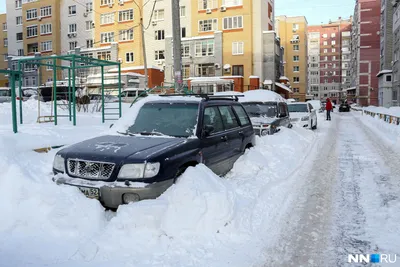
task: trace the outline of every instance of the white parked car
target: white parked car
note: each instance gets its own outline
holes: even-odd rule
[[[318,122],[317,119],[317,113],[316,111],[310,103],[302,102],[297,102],[295,103],[288,103],[288,107],[291,120],[292,124],[296,124],[302,127],[313,129],[317,129]]]

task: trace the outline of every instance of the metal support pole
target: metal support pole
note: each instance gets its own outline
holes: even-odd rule
[[[23,124],[23,118],[22,101],[22,79],[20,79],[19,84],[19,109],[20,115],[19,113],[20,117],[20,124]],[[19,61],[18,66],[19,75],[21,75],[22,71],[21,68],[21,64]],[[15,76],[14,78],[14,88],[15,86]],[[15,91],[15,88],[14,89]]]
[[[101,91],[102,99],[101,97],[102,105],[101,103],[102,107],[102,123],[105,123],[105,110],[104,110],[105,108],[104,101],[105,103],[104,98],[104,66],[101,66]]]
[[[119,102],[119,117],[123,116],[122,115],[122,111],[121,94],[121,64],[118,64],[118,86]]]
[[[11,94],[12,100],[11,98],[12,108],[12,116],[13,132],[16,133],[17,133],[17,116],[16,105],[16,101],[15,82],[15,75],[12,71],[9,75],[11,80],[11,85],[10,83],[11,89]],[[21,76],[21,72],[17,75]]]
[[[143,89],[147,90],[148,86],[148,76],[147,59],[146,50],[145,41],[143,19],[143,6],[141,10],[140,9],[141,15],[140,21],[141,23],[142,44],[143,55],[144,63],[144,71],[145,79],[144,83],[145,88]],[[119,67],[120,69],[120,66]]]
[[[72,93],[71,86],[71,69],[68,69],[68,101],[69,117],[69,121],[72,121],[71,104],[72,98],[71,91]]]
[[[73,125],[76,126],[76,80],[75,82],[76,74],[75,70],[76,64],[75,59],[75,55],[73,55],[72,62],[72,90],[73,108]]]
[[[182,72],[181,45],[181,37],[180,14],[180,7],[179,0],[171,0],[172,2],[171,7],[172,5],[172,15],[173,37],[173,45],[174,67],[174,74],[175,92],[181,93],[182,89]]]
[[[56,59],[53,59],[53,92],[54,116],[54,124],[57,125],[57,82],[56,63]]]

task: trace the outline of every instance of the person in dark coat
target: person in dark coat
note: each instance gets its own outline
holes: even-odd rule
[[[331,114],[330,114],[333,108],[333,106],[331,101],[328,97],[326,101],[326,105],[327,119],[325,119],[330,121],[331,119]]]

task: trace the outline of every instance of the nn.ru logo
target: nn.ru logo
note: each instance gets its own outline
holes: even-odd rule
[[[397,255],[396,254],[392,255],[388,254],[352,254],[354,255],[350,254],[348,256],[348,263],[395,263],[397,259]]]

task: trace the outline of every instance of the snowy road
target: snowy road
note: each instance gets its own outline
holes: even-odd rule
[[[400,218],[399,213],[400,178],[399,151],[387,145],[374,134],[373,130],[366,126],[353,114],[342,114],[334,117],[332,128],[323,129],[329,131],[327,140],[318,147],[319,155],[311,162],[299,171],[296,178],[305,182],[290,215],[286,220],[287,225],[282,231],[282,239],[266,254],[274,256],[263,266],[307,266],[312,267],[331,266],[357,266],[357,263],[348,263],[348,254],[364,254],[383,253],[399,255],[400,251],[398,222]],[[400,266],[399,260],[389,266]]]

